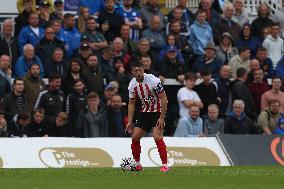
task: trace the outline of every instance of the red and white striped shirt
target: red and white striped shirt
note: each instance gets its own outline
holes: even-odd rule
[[[142,104],[141,111],[142,112],[161,112],[161,101],[159,97],[158,98],[158,94],[164,91],[163,87],[161,83],[160,79],[151,74],[145,74],[144,72],[144,79],[142,83],[138,83],[134,77],[131,81],[128,88],[129,92],[129,98],[133,98],[140,99]]]

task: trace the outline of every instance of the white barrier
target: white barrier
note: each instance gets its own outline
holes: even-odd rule
[[[94,138],[90,139],[64,138],[0,138],[0,167],[7,168],[39,168],[88,167],[120,167],[121,160],[125,157],[132,157],[130,148],[131,140],[130,138]],[[177,138],[165,137],[165,143],[167,144],[168,156],[168,162],[170,166],[229,166],[230,164],[222,149],[216,139],[217,138]],[[141,141],[142,150],[141,155],[141,162],[144,167],[155,167],[160,166],[160,159],[154,142],[152,138],[143,138]]]

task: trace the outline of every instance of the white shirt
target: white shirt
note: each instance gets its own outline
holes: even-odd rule
[[[279,62],[282,57],[282,53],[284,50],[283,40],[280,37],[274,38],[270,35],[268,35],[265,39],[263,43],[263,47],[267,49],[269,59],[270,57],[273,63],[273,68],[275,71],[278,62]]]

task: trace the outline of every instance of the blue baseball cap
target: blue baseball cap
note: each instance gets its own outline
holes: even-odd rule
[[[278,125],[283,124],[284,124],[284,117],[283,115],[280,119],[279,117],[278,124]]]
[[[177,52],[177,48],[174,46],[169,46],[166,48],[167,52]]]

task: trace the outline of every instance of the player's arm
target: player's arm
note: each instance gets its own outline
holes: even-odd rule
[[[127,123],[125,132],[128,132],[130,135],[132,132],[132,125],[133,119],[135,108],[136,99],[134,98],[129,98],[128,109],[128,123]]]

